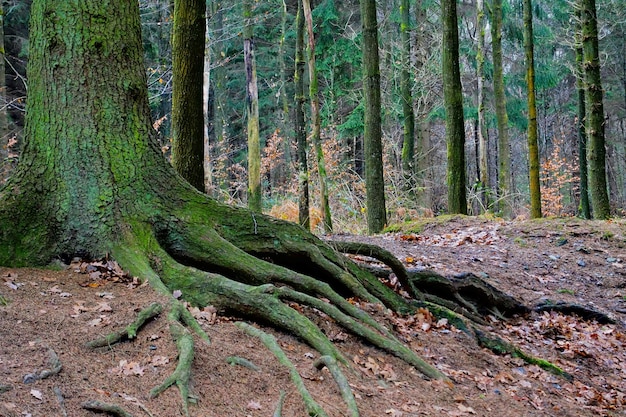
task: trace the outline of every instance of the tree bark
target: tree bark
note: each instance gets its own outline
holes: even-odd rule
[[[498,141],[498,206],[503,216],[507,218],[511,217],[512,213],[512,201],[510,201],[509,193],[514,189],[511,172],[511,165],[510,144],[508,130],[508,115],[506,107],[506,100],[503,71],[502,32],[502,0],[494,0],[492,7],[492,49],[494,70],[493,77],[493,83],[495,99],[495,108],[497,121]]]
[[[308,60],[307,58],[309,73],[309,91],[311,110],[311,121],[312,129],[311,138],[315,149],[320,185],[322,220],[324,228],[324,232],[328,234],[332,233],[333,229],[328,194],[328,182],[323,151],[321,143],[321,121],[319,105],[318,80],[315,59],[315,42],[311,10],[310,0],[303,0],[302,4],[307,31],[308,39]]]
[[[403,114],[403,141],[401,157],[405,191],[411,194],[415,194],[415,189],[416,183],[415,178],[417,169],[415,165],[415,117],[413,107],[412,87],[410,54],[411,54],[410,23],[409,14],[410,4],[409,0],[401,0],[400,8],[401,20],[400,28],[402,45],[401,56],[402,61],[401,78],[401,95]]]
[[[488,141],[485,120],[485,77],[484,73],[485,51],[485,45],[484,0],[477,0],[476,5],[477,9],[476,24],[478,40],[476,62],[477,60],[477,131],[479,148],[478,151],[478,167],[482,207],[481,210],[487,211],[490,205],[489,196],[490,181],[489,178],[488,153],[489,155]]]
[[[304,54],[304,38],[305,24],[303,14],[302,0],[299,0],[296,21],[296,45],[295,68],[294,82],[295,86],[295,131],[297,150],[298,176],[298,192],[299,224],[310,231],[309,182],[309,175],[307,159],[307,142],[304,109],[305,96],[304,89],[304,71],[305,67]]]
[[[456,0],[442,0],[443,43],[442,64],[444,95],[444,104],[446,112],[446,132],[447,156],[448,212],[452,214],[467,214],[465,156],[465,140],[462,89],[459,65],[459,45],[456,4]]]
[[[610,209],[606,176],[606,155],[604,129],[603,91],[601,82],[596,7],[595,0],[582,0],[582,32],[583,64],[585,81],[586,125],[588,169],[589,188],[594,219],[607,219],[610,215]]]
[[[523,0],[524,27],[524,39],[527,89],[528,122],[527,135],[529,154],[529,185],[531,209],[531,218],[542,218],[541,203],[541,197],[539,167],[539,160],[537,126],[537,119],[535,91],[534,46],[532,20],[533,22],[531,0]]]
[[[248,160],[248,207],[252,210],[258,212],[262,212],[262,197],[260,169],[261,153],[260,146],[258,90],[253,35],[253,8],[251,0],[244,0],[244,55],[246,78],[246,106],[247,126]]]
[[[172,163],[176,170],[198,190],[204,191],[204,127],[203,94],[204,53],[205,37],[205,0],[175,0],[172,40],[172,70],[173,74],[172,95]]]
[[[382,149],[381,111],[380,78],[378,42],[378,29],[375,0],[360,0],[361,15],[363,35],[362,45],[363,61],[363,72],[364,114],[364,145],[366,192],[367,220],[369,233],[378,233],[383,229],[387,221],[386,215]]]
[[[578,30],[578,34],[575,47],[576,61],[575,73],[578,103],[578,112],[577,125],[578,129],[579,171],[580,200],[579,209],[579,214],[583,219],[591,219],[591,214],[589,198],[588,181],[587,154],[587,138],[585,129],[586,121],[585,88],[583,61],[582,36],[581,8],[576,6],[576,11]]]

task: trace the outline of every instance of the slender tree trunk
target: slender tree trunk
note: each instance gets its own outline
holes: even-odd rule
[[[448,212],[454,214],[467,214],[465,156],[465,138],[463,108],[462,87],[460,78],[459,59],[459,45],[456,4],[456,0],[442,0],[443,46],[442,50],[444,101],[446,116],[447,167],[448,203]]]
[[[224,136],[224,109],[223,92],[225,88],[225,81],[226,77],[224,65],[222,63],[224,51],[224,31],[223,26],[224,12],[221,2],[217,1],[212,1],[210,7],[212,18],[212,30],[213,38],[211,43],[213,50],[212,55],[214,58],[214,68],[212,72],[212,88],[214,108],[212,123],[214,135],[213,151],[213,155],[217,156],[227,149]],[[214,193],[220,188],[228,188],[224,180],[225,175],[221,172],[216,172],[214,176]]]
[[[508,115],[506,107],[506,100],[503,71],[502,34],[502,0],[493,0],[492,11],[492,49],[494,70],[493,77],[498,136],[498,206],[503,216],[508,218],[512,216],[512,201],[509,201],[508,195],[513,189],[511,170],[511,163],[510,146],[508,130]]]
[[[364,124],[364,142],[367,220],[369,233],[378,233],[383,229],[387,221],[386,216],[382,149],[381,110],[380,81],[378,38],[378,29],[375,0],[360,0],[363,37],[362,43],[363,57],[363,84],[365,105]]]
[[[285,51],[287,32],[287,22],[288,14],[286,1],[282,0],[282,6],[281,29],[281,36],[279,45],[280,73],[280,102],[282,109],[282,113],[280,122],[283,138],[287,138],[291,136],[289,130],[289,124],[288,122],[290,115],[289,101],[287,95],[287,61],[288,57]],[[283,140],[283,153],[284,157],[282,163],[282,168],[280,174],[280,181],[284,182],[291,177],[292,152],[291,141],[287,140]]]
[[[246,76],[246,102],[248,157],[248,207],[253,211],[262,212],[260,164],[261,159],[259,123],[258,92],[255,57],[254,54],[252,0],[244,0],[244,56]]]
[[[587,149],[587,138],[585,129],[586,119],[585,90],[582,43],[581,8],[576,6],[576,12],[578,23],[578,34],[575,47],[576,61],[575,73],[577,82],[578,108],[578,138],[579,158],[580,204],[579,206],[580,216],[585,219],[590,219],[591,215],[588,186]]]
[[[179,173],[198,190],[204,191],[204,128],[203,105],[203,79],[205,32],[205,0],[176,0],[174,10],[174,20],[172,40],[172,70],[173,74],[172,95],[172,129],[173,133],[172,152],[172,164]]]
[[[404,176],[404,187],[407,192],[414,195],[416,183],[415,178],[416,174],[415,159],[415,117],[413,107],[411,68],[410,56],[411,52],[410,23],[409,14],[410,4],[409,0],[401,0],[400,8],[401,18],[401,28],[400,26],[402,44],[401,59],[402,57],[401,84],[401,94],[403,114],[403,142],[401,160],[402,158],[402,168]]]
[[[330,234],[333,229],[328,195],[327,178],[323,150],[321,144],[321,120],[319,106],[318,81],[315,59],[315,41],[311,11],[310,0],[303,0],[302,4],[303,8],[308,37],[308,60],[307,58],[309,73],[309,90],[311,109],[312,141],[315,149],[317,161],[320,186],[322,218],[325,233]]]
[[[610,210],[606,174],[606,157],[604,129],[603,91],[601,81],[596,10],[595,0],[582,0],[582,28],[583,64],[585,79],[586,126],[588,167],[589,187],[594,218],[605,219],[610,216]]]
[[[538,140],[537,131],[537,118],[535,92],[534,53],[534,46],[532,20],[532,7],[531,0],[523,0],[524,27],[524,36],[527,90],[528,120],[528,130],[527,130],[529,154],[529,183],[531,210],[531,218],[542,218],[541,205],[541,195],[540,186]]]
[[[203,168],[204,166],[204,189],[207,193],[213,189],[212,173],[213,171],[212,166],[211,147],[215,139],[214,125],[213,122],[215,118],[215,106],[214,100],[215,96],[211,82],[211,54],[210,17],[209,8],[206,6],[205,29],[205,44],[204,57],[203,80],[203,93],[204,149]]]
[[[484,61],[485,61],[485,45],[484,0],[477,0],[477,16],[476,21],[478,36],[478,44],[476,60],[477,60],[477,89],[478,95],[477,99],[478,145],[479,143],[478,156],[479,163],[478,167],[482,206],[483,210],[488,210],[490,203],[489,198],[489,194],[490,183],[489,179],[488,158],[489,151],[488,142],[486,135],[485,112]]]
[[[8,160],[9,148],[7,105],[6,83],[5,60],[4,23],[4,10],[1,1],[0,4],[0,186],[9,175],[9,169],[10,165]]]
[[[296,45],[295,68],[294,82],[295,86],[295,132],[297,148],[298,179],[299,209],[299,223],[308,230],[310,229],[309,182],[309,176],[307,160],[307,142],[304,109],[305,98],[304,87],[304,72],[305,68],[304,51],[304,38],[305,24],[303,14],[302,0],[298,0],[298,9],[296,17]]]

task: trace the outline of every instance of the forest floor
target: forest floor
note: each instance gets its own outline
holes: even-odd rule
[[[454,387],[435,381],[425,381],[413,368],[344,332],[315,312],[309,312],[353,363],[355,372],[346,373],[363,416],[613,416],[626,415],[626,221],[593,222],[571,219],[508,222],[481,218],[453,217],[443,221],[437,218],[421,224],[418,232],[403,231],[374,237],[349,236],[386,247],[412,268],[429,268],[447,276],[470,271],[531,307],[544,300],[574,302],[609,314],[618,324],[604,325],[554,313],[536,313],[506,321],[490,316],[491,330],[529,353],[552,362],[574,376],[571,382],[509,355],[499,356],[478,346],[473,338],[424,312],[402,319],[368,305],[362,306],[395,327],[403,341],[454,380]],[[159,384],[175,369],[177,352],[164,316],[149,322],[135,340],[92,351],[84,343],[128,325],[140,309],[155,301],[167,302],[147,286],[105,276],[102,267],[82,265],[86,273],[77,273],[79,263],[64,271],[0,268],[0,387],[12,388],[0,394],[0,416],[95,416],[80,405],[92,399],[117,404],[136,416],[172,417],[182,415],[178,390],[174,387],[152,400],[148,391]],[[218,417],[237,416],[272,417],[281,391],[287,392],[282,416],[301,417],[305,415],[301,399],[285,370],[260,342],[233,326],[236,319],[208,309],[193,312],[212,339],[211,346],[197,339],[191,379],[191,416]],[[311,366],[319,354],[292,337],[266,329],[277,336],[280,345],[297,367],[312,395],[331,417],[349,415],[329,372]],[[50,352],[56,353],[63,369],[45,379],[36,379],[43,369],[50,368]],[[243,357],[257,366],[258,370],[226,363],[229,356]]]

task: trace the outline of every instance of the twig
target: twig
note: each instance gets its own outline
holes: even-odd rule
[[[134,417],[122,408],[114,404],[110,404],[95,400],[91,400],[82,404],[82,407],[85,409],[97,412],[107,413],[119,417]]]

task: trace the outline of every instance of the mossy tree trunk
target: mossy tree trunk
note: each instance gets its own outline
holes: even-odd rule
[[[307,141],[304,108],[305,99],[304,86],[304,71],[305,67],[304,52],[304,37],[305,25],[303,13],[302,0],[299,0],[296,18],[296,42],[294,82],[295,86],[295,106],[294,110],[295,132],[297,151],[298,177],[298,194],[299,222],[305,229],[310,230],[309,195],[309,175],[307,159]]]
[[[509,193],[513,190],[513,182],[511,172],[511,165],[510,144],[508,130],[508,115],[506,107],[506,100],[503,71],[502,32],[502,0],[493,0],[492,9],[492,32],[493,78],[493,84],[495,100],[495,109],[497,122],[498,140],[498,206],[503,216],[507,218],[511,217],[512,213],[511,207],[513,201],[507,201]]]
[[[174,13],[172,37],[172,71],[173,75],[172,88],[172,163],[175,168],[188,182],[201,191],[205,190],[204,179],[204,126],[203,89],[205,37],[205,15],[206,5],[205,0],[175,0],[174,5]]]
[[[309,73],[309,93],[311,113],[310,112],[312,130],[311,137],[315,151],[320,185],[322,220],[325,233],[330,234],[333,230],[328,191],[328,182],[324,154],[321,142],[321,118],[319,104],[318,81],[315,56],[315,39],[314,34],[310,0],[303,0],[302,4],[307,32],[308,38],[308,56],[307,60]]]
[[[594,218],[605,219],[610,216],[610,209],[606,175],[606,159],[603,99],[603,92],[601,80],[596,9],[596,0],[581,0],[583,63],[585,86],[586,118],[585,123],[586,128],[589,190],[591,195],[591,202]]]
[[[463,108],[462,87],[460,78],[459,59],[459,45],[456,0],[442,0],[443,43],[442,48],[442,64],[444,100],[446,115],[447,169],[448,199],[448,212],[452,214],[467,214],[465,155],[465,137]]]
[[[583,62],[581,11],[581,7],[576,7],[576,11],[578,30],[575,47],[576,61],[575,72],[578,103],[578,125],[579,173],[580,195],[579,214],[583,219],[591,219],[591,214],[588,185],[587,150],[587,139],[585,127],[586,123],[585,86]]]
[[[411,51],[410,4],[409,0],[401,0],[400,7],[401,21],[400,26],[402,46],[401,53],[401,95],[403,114],[403,138],[401,159],[404,179],[404,190],[410,194],[414,195],[416,182],[415,179],[417,169],[415,165],[415,118],[413,106],[411,69],[410,55],[411,57]]]
[[[427,363],[396,339],[390,331],[343,297],[355,297],[366,302],[380,302],[397,311],[411,311],[408,302],[300,226],[263,215],[247,209],[222,205],[199,191],[174,172],[161,153],[150,118],[141,39],[138,3],[120,0],[69,2],[62,0],[34,0],[31,12],[28,106],[26,118],[26,143],[18,169],[0,191],[0,266],[44,265],[57,258],[111,256],[133,275],[146,279],[153,288],[167,295],[178,289],[185,300],[196,306],[209,305],[267,323],[296,335],[321,353],[348,367],[348,361],[311,320],[288,305],[290,301],[317,309],[353,333],[384,350],[399,357],[430,378],[447,379],[445,375]],[[176,382],[186,403],[187,386],[193,354],[193,337],[184,325],[197,333],[199,327],[185,308],[172,298],[168,320],[180,352],[180,362],[173,375],[152,392],[156,394]]]
[[[244,28],[243,32],[244,44],[244,56],[246,79],[246,104],[248,159],[248,207],[252,210],[258,212],[262,212],[262,195],[260,170],[261,160],[258,95],[257,74],[254,49],[253,26],[253,5],[251,0],[244,0]]]
[[[369,233],[379,233],[387,223],[384,184],[382,148],[380,77],[378,41],[377,9],[375,0],[360,0],[361,20],[363,35],[362,43],[363,59],[364,128],[364,152],[366,191],[367,221]]]
[[[476,60],[477,62],[477,129],[479,150],[478,155],[478,177],[480,184],[482,210],[488,210],[490,205],[489,192],[490,183],[489,176],[488,158],[489,152],[487,132],[488,133],[485,121],[485,75],[484,71],[485,59],[485,15],[484,0],[477,0],[476,5],[477,9],[476,24],[478,40]]]
[[[531,209],[531,218],[542,218],[539,166],[539,162],[537,117],[535,91],[535,82],[534,51],[532,5],[531,0],[523,0],[525,61],[526,69],[527,95],[528,117],[527,137],[529,154],[529,186]]]

